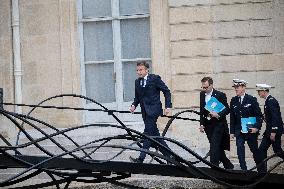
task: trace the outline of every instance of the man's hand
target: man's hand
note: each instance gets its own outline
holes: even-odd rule
[[[204,133],[204,126],[202,125],[201,124],[199,128],[200,132]]]
[[[257,133],[258,131],[258,129],[256,128],[250,128],[250,133]]]
[[[230,138],[233,139],[234,139],[235,135],[234,137],[234,134],[230,134]]]
[[[134,105],[131,105],[129,110],[131,113],[135,113],[134,112],[136,108]]]
[[[214,117],[218,119],[220,116],[217,114],[219,113],[213,112],[208,113],[212,116],[210,117]]]
[[[270,140],[274,142],[275,142],[275,139],[276,133],[271,133],[270,136]]]
[[[170,108],[166,108],[164,111],[164,114],[167,115],[170,113],[171,109]]]

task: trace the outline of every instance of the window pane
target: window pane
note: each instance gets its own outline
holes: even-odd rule
[[[142,14],[149,13],[149,1],[147,0],[120,0],[120,15],[125,15]]]
[[[84,42],[85,50],[84,48],[85,56],[85,61],[104,60],[113,60],[113,43],[112,30],[112,26],[111,21],[105,21],[101,22],[90,22],[84,23]]]
[[[141,19],[137,19],[121,20],[121,29],[122,51],[122,56],[124,59],[137,58],[150,58],[151,54],[150,45],[150,33],[149,22],[149,18],[145,18]]]
[[[100,17],[111,16],[111,0],[83,0],[83,18],[88,17]]]
[[[138,62],[123,62],[123,87],[124,85],[123,94],[123,98],[124,102],[128,102],[131,101],[131,103],[134,99],[135,93],[135,79],[137,78],[136,69],[136,63]],[[146,61],[150,64],[150,72],[151,70],[151,63],[150,61]]]
[[[102,63],[98,64],[89,64],[85,66],[86,78],[86,96],[92,98],[100,103],[108,103],[115,102],[115,83],[113,78],[114,70],[113,63]]]
[[[135,94],[135,79],[137,78],[136,69],[136,62],[124,62],[123,65],[123,85],[124,87],[123,92],[123,96],[124,102],[133,101]]]

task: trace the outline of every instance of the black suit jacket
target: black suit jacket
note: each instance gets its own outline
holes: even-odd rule
[[[272,133],[282,134],[283,128],[283,122],[280,110],[280,107],[278,102],[275,98],[270,95],[269,95],[266,100],[265,102],[264,111],[264,116],[266,123],[266,127],[265,134],[269,136]]]
[[[144,113],[148,116],[157,117],[163,114],[162,105],[162,104],[160,100],[160,92],[162,91],[164,95],[165,99],[165,107],[167,108],[171,108],[172,106],[171,99],[171,95],[170,91],[163,81],[162,81],[160,76],[152,74],[148,74],[147,81],[146,80],[146,85],[145,87],[141,87],[139,78],[135,80],[135,95],[134,102],[131,104],[137,107],[139,103],[142,111],[142,115]]]
[[[231,134],[235,134],[236,138],[241,132],[241,118],[256,117],[256,123],[254,127],[260,130],[262,125],[262,115],[261,110],[257,101],[257,98],[247,94],[246,93],[243,99],[242,104],[239,101],[239,100],[238,96],[236,96],[231,99],[230,106],[231,113],[230,114],[230,132]]]
[[[206,119],[209,113],[204,107],[205,107],[205,93],[204,91],[200,92],[200,124],[202,125],[206,125],[209,123],[216,122],[220,122],[227,123],[226,116],[230,112],[229,107],[227,102],[227,98],[225,94],[225,93],[218,91],[214,89],[213,88],[212,97],[214,97],[219,101],[225,106],[225,109],[218,113],[219,117],[220,115],[219,119],[213,118],[209,121]]]
[[[204,108],[206,103],[205,102],[205,93],[204,91],[200,92],[200,125],[206,126],[205,127],[205,131],[208,138],[210,142],[214,142],[215,139],[211,138],[212,134],[212,131],[213,133],[215,129],[217,129],[220,135],[216,137],[222,137],[222,145],[223,149],[228,150],[230,149],[230,142],[228,124],[227,125],[226,115],[230,112],[227,100],[226,94],[220,91],[213,89],[212,96],[210,97],[214,97],[225,106],[225,109],[218,113],[219,117],[219,119],[215,118],[211,118],[210,120],[207,119],[209,112]]]

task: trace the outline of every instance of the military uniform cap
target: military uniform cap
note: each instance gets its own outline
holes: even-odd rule
[[[262,91],[263,90],[268,90],[272,87],[270,85],[266,84],[256,84],[256,90]]]
[[[231,87],[240,86],[245,86],[249,83],[247,81],[238,79],[233,79],[233,86]]]

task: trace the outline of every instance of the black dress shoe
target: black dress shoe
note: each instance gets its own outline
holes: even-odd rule
[[[166,164],[169,165],[175,165],[169,161],[167,161]]]
[[[175,157],[171,155],[170,154],[170,159],[171,159],[175,161],[179,162],[176,157]],[[170,165],[174,165],[175,164],[169,161],[167,161],[166,164]]]
[[[130,156],[129,158],[131,162],[136,163],[143,163],[143,160],[142,160],[138,158],[134,158]]]
[[[230,170],[234,169],[234,165],[231,163],[227,165],[224,165],[224,168],[227,169],[232,169]]]
[[[261,167],[257,167],[257,171],[260,173],[267,173],[267,168],[264,166],[259,166]]]

